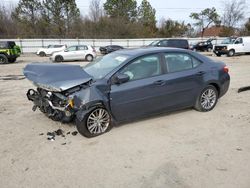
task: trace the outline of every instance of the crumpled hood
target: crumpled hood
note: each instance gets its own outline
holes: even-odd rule
[[[89,74],[84,71],[79,65],[55,64],[45,63],[31,63],[33,64],[29,64],[24,68],[23,72],[26,78],[31,81],[37,86],[44,89],[52,91],[56,91],[60,92],[85,83],[89,82],[92,78]]]

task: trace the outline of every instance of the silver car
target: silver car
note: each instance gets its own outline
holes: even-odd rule
[[[89,45],[73,45],[75,46],[71,46],[62,51],[51,54],[53,55],[49,58],[54,62],[56,62],[71,61],[80,60],[93,61],[94,58],[96,58],[96,53],[95,48]]]

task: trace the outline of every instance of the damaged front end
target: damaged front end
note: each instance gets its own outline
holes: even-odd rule
[[[28,100],[33,101],[34,105],[32,109],[34,111],[38,108],[42,112],[51,119],[56,121],[69,122],[73,119],[76,113],[80,109],[82,109],[85,101],[87,101],[83,99],[90,97],[89,90],[92,80],[91,76],[86,73],[80,66],[74,65],[56,65],[46,64],[35,63],[27,65],[24,69],[24,74],[37,88],[36,90],[32,89],[28,89],[27,96]]]

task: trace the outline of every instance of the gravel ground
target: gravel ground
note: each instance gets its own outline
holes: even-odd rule
[[[231,58],[225,57],[213,57],[211,58],[226,62],[230,69],[231,85],[228,93],[220,99],[215,109],[207,113],[202,113],[189,109],[121,125],[113,129],[108,133],[92,139],[88,139],[79,135],[75,136],[71,134],[76,130],[73,124],[63,124],[50,120],[38,111],[32,112],[32,104],[25,97],[27,89],[33,88],[32,84],[21,76],[15,76],[18,80],[6,80],[8,75],[22,75],[22,69],[28,63],[33,62],[48,61],[48,58],[41,58],[34,55],[22,55],[16,64],[0,65],[0,152],[0,188],[55,187],[73,188],[80,187],[93,188],[97,187],[108,188],[112,187],[119,188],[137,187],[150,188],[250,188],[250,91],[237,94],[238,87],[250,86],[250,56],[239,56]],[[65,137],[56,136],[54,141],[47,140],[47,132],[63,129]],[[72,62],[83,65],[87,62]]]

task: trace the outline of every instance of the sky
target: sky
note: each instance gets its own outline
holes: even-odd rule
[[[169,18],[179,21],[184,21],[187,23],[192,23],[192,21],[189,17],[190,13],[193,12],[199,12],[206,8],[210,8],[215,7],[220,15],[223,13],[223,1],[229,1],[227,0],[148,0],[152,6],[156,9],[156,18],[158,21],[162,18],[168,19]],[[91,0],[76,0],[76,2],[83,16],[88,14],[89,4]],[[17,0],[0,0],[2,3],[3,1],[5,5],[11,4],[15,4],[19,1]],[[250,0],[246,0],[247,6],[248,4],[247,13],[247,17],[250,17],[250,10],[249,12],[250,4]],[[139,6],[142,0],[137,0],[137,3]],[[106,0],[102,0],[103,3]]]

